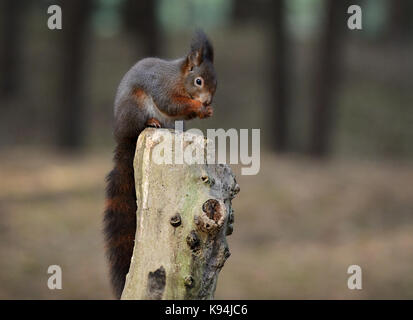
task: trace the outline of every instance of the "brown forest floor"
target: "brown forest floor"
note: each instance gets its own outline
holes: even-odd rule
[[[337,160],[321,163],[298,157],[279,157],[268,154],[262,156],[260,174],[256,176],[241,176],[238,169],[234,167],[242,191],[233,202],[235,213],[235,230],[229,241],[231,256],[220,274],[216,298],[228,299],[343,298],[413,298],[413,165],[349,160]],[[111,167],[111,152],[99,152],[76,157],[59,155],[46,150],[42,152],[22,148],[0,156],[0,299],[111,299],[101,233],[101,224],[104,199],[104,177]],[[359,264],[363,270],[363,290],[355,292],[347,289],[347,266]],[[53,264],[59,264],[63,270],[63,290],[50,291],[47,287],[47,267]]]

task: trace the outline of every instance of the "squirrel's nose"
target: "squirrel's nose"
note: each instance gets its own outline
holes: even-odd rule
[[[212,101],[212,97],[211,96],[207,96],[209,97],[204,101],[204,105],[206,106],[210,105]]]
[[[211,104],[212,100],[212,95],[209,93],[205,93],[207,92],[200,94],[198,98],[199,101],[205,106],[207,106]]]

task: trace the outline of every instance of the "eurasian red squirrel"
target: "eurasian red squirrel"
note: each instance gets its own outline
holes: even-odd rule
[[[217,85],[216,75],[213,64],[214,56],[212,44],[203,31],[197,31],[191,43],[191,48],[188,55],[179,59],[168,61],[155,58],[145,58],[134,65],[123,78],[118,88],[114,106],[115,123],[114,128],[114,136],[117,144],[114,154],[114,168],[107,177],[106,206],[104,217],[104,228],[107,252],[110,265],[111,280],[116,297],[120,298],[129,268],[133,250],[136,230],[136,200],[133,162],[138,135],[147,127],[166,128],[173,128],[175,120],[185,120],[197,117],[202,118],[210,117],[213,112],[211,104]]]

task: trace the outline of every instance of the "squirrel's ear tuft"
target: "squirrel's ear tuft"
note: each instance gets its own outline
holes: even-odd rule
[[[192,39],[191,44],[191,54],[192,54],[197,57],[199,63],[202,63],[203,60],[208,60],[213,63],[214,56],[213,47],[210,41],[205,33],[200,29],[198,29],[195,33]]]
[[[191,48],[190,52],[186,58],[183,67],[183,69],[187,71],[191,70],[195,66],[199,66],[205,59],[213,63],[214,57],[213,47],[211,43],[205,33],[201,30],[197,30],[194,35],[191,42]]]
[[[191,46],[191,53],[195,53],[200,56],[201,61],[201,63],[204,59],[213,62],[214,56],[213,46],[212,45],[206,34],[200,29],[198,29],[195,33],[192,39]]]

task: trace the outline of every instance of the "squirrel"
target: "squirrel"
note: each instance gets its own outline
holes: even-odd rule
[[[114,154],[114,167],[107,177],[106,200],[104,218],[104,231],[107,256],[109,261],[111,281],[117,300],[121,296],[129,268],[134,246],[136,229],[136,213],[137,209],[135,189],[133,161],[136,147],[136,143],[140,133],[147,127],[164,128],[173,128],[175,120],[186,120],[198,117],[202,119],[212,116],[213,110],[211,103],[217,87],[217,81],[213,63],[214,57],[214,51],[211,42],[203,31],[198,30],[192,40],[189,53],[185,56],[176,60],[168,61],[157,58],[146,58],[139,61],[125,74],[118,88],[114,105],[114,136],[116,143]]]

